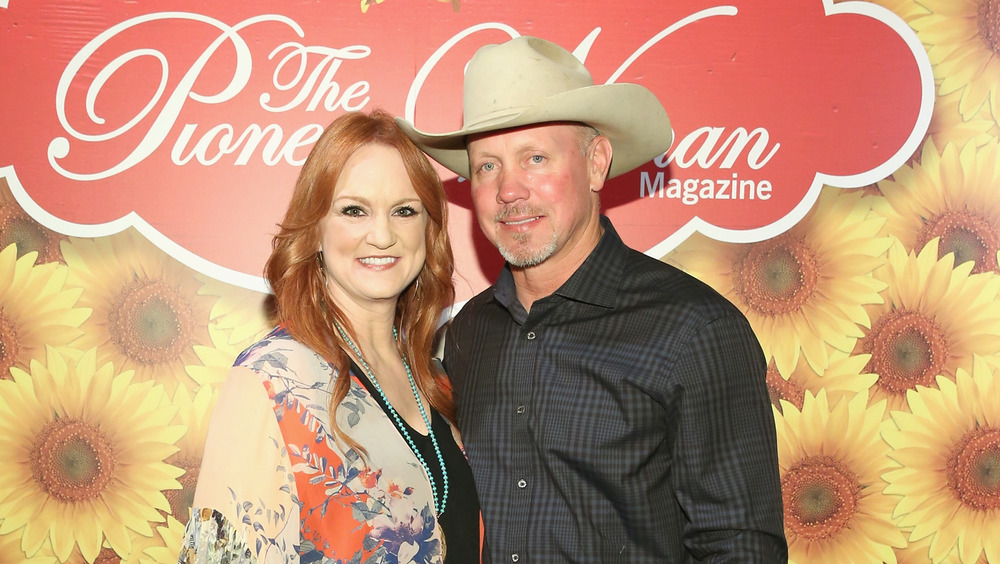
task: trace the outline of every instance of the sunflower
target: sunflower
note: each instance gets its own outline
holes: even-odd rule
[[[871,359],[865,370],[879,375],[873,390],[873,400],[887,398],[890,411],[906,408],[906,392],[919,385],[932,387],[938,374],[952,377],[959,368],[970,369],[974,354],[1000,359],[1000,298],[1000,276],[993,273],[970,274],[973,263],[967,262],[955,267],[953,254],[938,259],[938,241],[934,239],[927,244],[919,254],[907,253],[897,240],[889,251],[887,267],[877,271],[875,276],[888,283],[885,304],[867,306],[872,328],[857,343],[855,354],[871,354]]]
[[[929,555],[929,542],[926,538],[916,542],[910,541],[905,547],[899,548],[894,548],[895,564],[932,564],[933,562]],[[904,534],[908,537],[910,530],[901,527]],[[952,555],[956,555],[953,551]]]
[[[14,198],[10,190],[6,178],[0,177],[0,249],[4,248],[13,243],[17,244],[18,253],[19,257],[30,252],[38,252],[37,263],[61,262],[60,242],[66,238],[56,232],[44,227],[27,214]]]
[[[896,560],[896,564],[934,564],[935,560],[930,557],[930,544],[931,537],[926,537],[916,541],[911,540],[905,548],[895,550]],[[957,547],[943,557],[936,561],[940,564],[989,564],[984,553],[972,562],[962,562]],[[904,534],[909,535],[912,530],[904,528]]]
[[[58,561],[54,555],[45,555],[37,554],[29,559],[21,549],[21,536],[17,532],[4,535],[0,535],[0,562],[7,563],[40,564],[56,564]]]
[[[889,455],[902,466],[882,474],[888,484],[885,492],[901,496],[894,511],[902,526],[913,528],[909,537],[912,542],[930,537],[930,557],[940,563],[956,546],[962,562],[972,563],[985,554],[987,562],[1000,562],[1000,456],[1000,371],[977,358],[970,371],[958,370],[953,381],[944,377],[937,378],[937,388],[920,387],[907,393],[910,412],[894,412],[891,417],[899,429],[886,428],[882,435],[893,450]]]
[[[801,410],[803,406],[804,396],[807,391],[816,396],[820,390],[825,390],[829,403],[837,403],[841,398],[854,396],[859,392],[868,390],[877,379],[877,375],[864,372],[869,359],[868,355],[852,356],[829,347],[830,363],[823,373],[816,373],[801,356],[795,369],[787,379],[779,374],[773,361],[769,363],[766,376],[767,384],[772,403],[776,408],[781,409],[782,399]]]
[[[1000,120],[1000,106],[997,98],[1000,85],[1000,60],[997,56],[1000,52],[1000,7],[996,0],[919,0],[929,13],[913,19],[910,23],[922,43],[926,46],[936,80],[940,82],[939,95],[961,92],[959,110],[965,119],[970,119],[986,104],[995,120]]]
[[[18,257],[16,245],[10,244],[0,252],[0,379],[10,378],[11,367],[26,369],[31,359],[43,357],[45,345],[64,346],[83,334],[79,328],[91,313],[90,309],[75,307],[78,303],[81,293],[80,289],[64,287],[68,274],[68,269],[59,263],[34,264],[38,253],[30,252]]]
[[[1000,249],[1000,202],[995,193],[995,187],[1000,185],[1000,142],[995,140],[981,146],[971,141],[960,147],[949,142],[939,154],[931,139],[924,142],[919,164],[903,166],[894,173],[892,179],[882,180],[878,185],[885,199],[877,200],[873,208],[887,219],[886,230],[901,241],[908,250],[918,251],[932,239],[940,237],[939,256],[955,252],[956,262],[975,261],[974,272],[998,271],[997,254]]]
[[[170,394],[179,385],[194,386],[184,367],[201,362],[194,347],[213,345],[207,327],[214,298],[199,294],[202,284],[191,270],[163,253],[134,230],[128,230],[116,235],[98,239],[74,239],[63,245],[63,253],[70,270],[69,283],[85,288],[79,303],[92,308],[94,313],[83,327],[85,333],[73,345],[80,349],[98,348],[101,355],[99,362],[111,362],[121,370],[134,370],[137,381],[153,380],[164,385]]]
[[[186,366],[187,373],[198,386],[210,385],[217,388],[221,385],[239,353],[258,340],[271,330],[272,326],[266,313],[267,295],[226,284],[207,277],[200,277],[204,283],[199,293],[215,301],[209,315],[208,331],[212,347],[198,345],[193,347],[201,363]]]
[[[29,372],[12,369],[13,381],[0,381],[0,445],[6,456],[0,459],[0,513],[6,517],[0,527],[0,536],[21,529],[21,547],[28,556],[34,555],[48,538],[55,555],[64,562],[76,546],[88,561],[95,560],[105,539],[117,554],[128,555],[132,549],[129,531],[151,537],[150,522],[163,522],[163,516],[156,510],[170,511],[162,491],[181,487],[176,479],[180,471],[162,461],[178,449],[174,445],[184,428],[170,424],[175,410],[167,401],[162,387],[149,382],[134,382],[131,371],[118,373],[112,364],[96,365],[96,350],[85,351],[75,363],[68,363],[55,349],[49,348],[45,364],[32,360]]]
[[[173,421],[185,429],[184,434],[176,444],[180,451],[167,458],[166,462],[184,471],[178,479],[182,487],[165,493],[170,505],[170,514],[184,526],[188,521],[198,477],[212,409],[218,393],[208,386],[203,386],[193,395],[184,387],[178,387],[171,402],[179,409]]]
[[[889,446],[879,438],[879,428],[882,424],[885,402],[877,402],[869,407],[867,393],[862,392],[831,405],[822,389],[817,395],[806,392],[801,411],[786,401],[775,415],[784,511],[784,520],[790,562],[810,563],[875,562],[893,561],[892,547],[905,547],[906,541],[901,530],[891,522],[891,515],[895,501],[885,493],[881,475],[895,466],[888,456]]]
[[[827,345],[841,351],[850,351],[869,321],[863,305],[882,302],[878,294],[885,285],[869,275],[880,263],[891,240],[877,236],[884,220],[870,213],[870,198],[859,192],[825,187],[811,212],[790,230],[774,238],[751,244],[719,243],[696,233],[664,258],[709,284],[739,307],[748,318],[768,358],[773,358],[778,371],[785,378],[796,368],[801,353],[816,372],[823,372],[829,362]]]
[[[935,101],[932,116],[927,135],[933,142],[936,148],[940,149],[950,144],[960,147],[970,143],[978,147],[983,146],[996,139],[998,135],[997,125],[987,109],[967,119],[963,118],[958,109],[960,97],[957,93],[938,97]]]
[[[199,294],[211,296],[215,301],[210,313],[210,318],[215,326],[229,333],[226,343],[240,348],[237,353],[266,335],[273,327],[268,313],[269,295],[224,283],[208,277],[200,277],[204,282]]]
[[[138,564],[172,564],[176,562],[180,551],[186,526],[171,516],[167,516],[166,526],[156,526],[155,542],[144,548],[137,558]]]
[[[256,340],[249,341],[244,344],[230,344],[231,333],[217,328],[214,323],[210,323],[207,328],[213,347],[195,345],[194,350],[196,355],[199,360],[199,364],[192,364],[185,367],[190,379],[197,385],[188,387],[192,390],[205,386],[211,386],[216,389],[220,388],[239,354]]]
[[[85,557],[78,546],[73,549],[68,558],[61,560],[57,559],[49,542],[45,542],[33,558],[50,558],[52,562],[58,562],[62,564],[138,564],[151,561],[144,552],[149,549],[162,545],[162,540],[158,534],[148,537],[129,530],[128,534],[131,541],[131,552],[124,556],[117,553],[111,546],[106,538],[102,544],[97,556],[91,559]],[[162,560],[162,564],[173,564],[177,561],[176,552],[173,558]],[[179,553],[179,544],[177,548]]]

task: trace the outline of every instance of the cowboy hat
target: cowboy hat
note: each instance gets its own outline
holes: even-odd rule
[[[571,52],[549,41],[529,36],[520,36],[501,44],[486,45],[477,50],[467,66],[464,84],[464,116],[462,129],[448,133],[434,134],[421,132],[403,118],[396,118],[397,123],[420,148],[448,169],[465,178],[469,178],[469,160],[465,138],[470,135],[535,124],[570,121],[590,125],[609,139],[614,154],[608,178],[625,173],[649,161],[670,147],[672,136],[669,118],[656,96],[643,86],[629,83],[594,85],[591,74]]]

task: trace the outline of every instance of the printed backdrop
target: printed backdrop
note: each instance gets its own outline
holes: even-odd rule
[[[269,328],[261,270],[301,162],[325,125],[342,112],[382,107],[432,132],[459,128],[462,70],[476,47],[524,34],[543,36],[572,49],[601,83],[639,82],[659,96],[671,117],[675,142],[664,155],[611,183],[602,194],[604,208],[629,244],[704,279],[746,312],[769,360],[768,383],[774,406],[790,554],[792,562],[1000,562],[1000,199],[993,191],[1000,183],[1000,3],[996,0],[678,0],[674,2],[409,0],[194,2],[0,0],[0,355],[0,562],[174,562],[190,505],[211,409],[233,358]],[[439,167],[451,200],[450,224],[457,260],[458,305],[491,283],[502,263],[477,229],[465,180]]]

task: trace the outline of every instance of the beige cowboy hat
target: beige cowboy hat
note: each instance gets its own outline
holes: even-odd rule
[[[397,123],[420,148],[447,168],[465,178],[469,178],[469,163],[466,140],[469,135],[528,125],[561,121],[581,122],[592,126],[609,139],[613,149],[609,178],[625,173],[649,161],[667,150],[672,140],[670,121],[662,105],[653,93],[643,86],[629,83],[594,85],[591,74],[571,52],[549,41],[529,36],[521,36],[500,44],[486,45],[477,50],[467,66],[464,83],[463,128],[449,133],[433,134],[421,132],[403,118],[396,118]]]

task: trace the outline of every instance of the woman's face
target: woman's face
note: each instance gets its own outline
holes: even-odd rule
[[[411,182],[401,157],[395,147],[379,144],[367,144],[349,158],[335,186],[331,208],[322,223],[322,251],[328,291],[335,303],[348,310],[356,306],[371,308],[383,303],[390,303],[393,308],[398,297],[422,269],[426,254],[425,237],[428,215]]]

